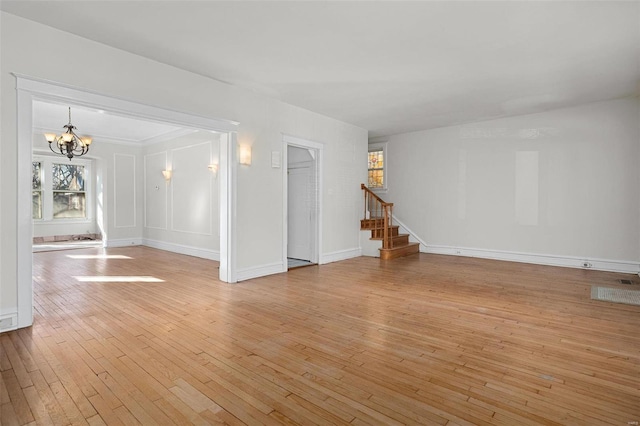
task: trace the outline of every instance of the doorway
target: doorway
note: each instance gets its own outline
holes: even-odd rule
[[[24,76],[16,76],[17,100],[18,167],[17,234],[17,310],[13,324],[17,324],[17,328],[29,327],[33,322],[32,249],[33,234],[31,209],[32,201],[31,181],[32,167],[33,104],[36,100],[72,104],[152,121],[176,125],[181,127],[215,132],[220,133],[220,157],[218,173],[220,220],[220,256],[219,279],[224,282],[236,282],[235,246],[236,188],[236,136],[238,123],[230,121],[206,118],[129,101]]]
[[[286,137],[284,146],[286,170],[285,177],[285,235],[285,251],[283,256],[286,261],[287,269],[317,264],[319,263],[320,243],[320,218],[321,208],[320,204],[321,184],[319,163],[321,155],[321,145],[313,142],[290,137]]]

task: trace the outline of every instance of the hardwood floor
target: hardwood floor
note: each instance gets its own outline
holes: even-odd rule
[[[217,281],[217,263],[142,247],[114,249],[89,249],[34,254],[35,326],[0,335],[0,366],[1,424],[293,424],[479,424],[532,425],[536,424],[625,425],[640,421],[640,307],[589,300],[591,285],[616,286],[617,279],[637,276],[474,259],[420,254],[387,262],[365,257],[243,282],[231,286]],[[85,281],[90,277],[128,276],[128,282]],[[67,255],[125,255],[131,258],[79,259]]]

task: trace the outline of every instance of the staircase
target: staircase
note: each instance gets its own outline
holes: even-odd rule
[[[382,240],[382,247],[380,249],[380,259],[392,259],[420,252],[419,251],[419,243],[415,243],[409,242],[409,234],[399,234],[399,227],[392,224],[392,213],[393,203],[386,203],[363,184],[360,184],[364,194],[364,219],[361,220],[361,230],[371,230],[371,240]]]

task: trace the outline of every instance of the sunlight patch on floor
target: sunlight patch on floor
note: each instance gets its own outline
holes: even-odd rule
[[[128,256],[122,255],[113,255],[99,254],[97,255],[65,255],[68,257],[74,259],[132,259],[134,258]]]
[[[149,276],[74,276],[75,279],[81,282],[164,282],[164,280],[155,277]]]

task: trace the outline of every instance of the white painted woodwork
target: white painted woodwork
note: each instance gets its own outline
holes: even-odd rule
[[[17,80],[17,107],[16,114],[19,118],[17,128],[19,153],[17,165],[20,175],[25,181],[27,176],[31,179],[33,139],[33,101],[38,96],[45,96],[51,99],[69,99],[95,107],[108,106],[113,109],[126,112],[139,117],[153,117],[161,121],[166,117],[173,123],[207,128],[211,130],[219,129],[229,135],[235,133],[227,130],[236,128],[234,123],[206,119],[122,100],[40,80],[12,74]],[[24,226],[19,226],[15,237],[17,241],[16,262],[18,266],[18,278],[16,282],[15,307],[4,301],[5,305],[0,304],[0,316],[16,316],[18,328],[31,326],[33,321],[33,296],[31,247],[32,243],[31,192],[24,186],[17,186],[21,190],[15,207]],[[225,271],[231,270],[231,273],[220,273],[220,279],[224,281],[230,277],[234,277],[235,260],[231,257],[236,253],[220,255],[220,263],[225,266]],[[112,199],[116,199],[105,183],[106,178],[101,173],[97,187],[103,187],[103,193],[99,193],[96,198],[103,215],[110,204],[102,198],[105,188]],[[234,180],[224,180],[228,185],[220,190],[225,196],[235,200],[235,189]],[[233,229],[234,217],[224,214],[220,223]],[[131,245],[139,244],[142,239],[139,235],[124,239],[114,239],[114,241],[128,241]],[[113,220],[108,220],[108,228],[112,227],[114,232],[109,231],[111,235],[117,234],[118,228],[113,224]],[[234,232],[224,236],[229,239],[225,244],[232,245],[235,238]],[[116,169],[112,163],[108,169]],[[221,156],[221,161],[229,161]],[[105,246],[109,245],[109,241],[105,241]],[[3,291],[0,285],[0,296]],[[107,236],[103,229],[103,237]],[[25,226],[28,219],[29,226]]]
[[[324,174],[325,145],[321,143],[284,134],[282,140],[283,145],[284,161],[287,166],[287,172],[283,174],[283,210],[285,220],[283,224],[283,240],[288,243],[283,247],[282,259],[282,270],[286,270],[287,264],[289,238],[289,192],[288,188],[289,182],[288,170],[293,168],[310,166],[308,178],[310,182],[306,191],[309,202],[310,230],[309,245],[310,249],[309,260],[314,263],[326,263],[334,261],[331,253],[327,252],[324,246],[324,224],[326,207],[324,193],[324,186],[326,181],[330,181],[331,177]],[[346,258],[358,256],[360,252],[359,247],[351,249],[340,250],[341,253],[349,253]],[[351,205],[338,206],[342,211],[351,212]],[[328,230],[329,234],[333,234],[333,230]]]
[[[167,229],[168,190],[169,184],[165,179],[161,172],[167,169],[167,154],[165,150],[161,152],[153,153],[144,155],[144,190],[145,200],[144,204],[145,220],[145,228],[153,228],[163,230]]]
[[[97,176],[95,165],[98,160],[93,156],[74,157],[73,164],[85,166],[86,218],[68,219],[53,219],[53,203],[51,169],[53,163],[65,163],[70,161],[65,157],[46,151],[39,150],[33,152],[32,160],[41,162],[43,166],[42,186],[43,190],[43,220],[33,220],[33,237],[39,237],[61,235],[77,235],[98,233],[95,217],[96,210],[95,206],[98,192],[98,188],[95,184]],[[41,143],[44,138],[42,134],[33,134],[34,147],[36,142]]]
[[[287,257],[311,261],[312,237],[312,227],[311,218],[312,210],[311,206],[312,198],[312,177],[311,164],[307,163],[303,165],[288,166],[288,234]]]
[[[220,160],[220,134],[202,131],[198,131],[144,147],[146,165],[145,169],[146,213],[148,221],[143,232],[145,244],[181,253],[194,255],[203,254],[205,258],[218,259],[220,248],[220,217],[219,182],[220,170],[214,173],[208,168],[209,164],[218,164]],[[166,169],[172,169],[172,175],[170,181],[165,181],[161,171]]]
[[[40,77],[57,87],[50,93],[29,91],[26,95],[30,103],[34,98],[66,102],[123,114],[136,118],[161,122],[188,128],[221,131],[227,147],[221,146],[220,167],[214,185],[219,186],[220,236],[221,279],[233,282],[234,268],[246,271],[281,262],[286,241],[283,237],[284,209],[264,207],[282,205],[285,197],[282,187],[285,168],[271,169],[271,151],[282,150],[282,134],[288,134],[315,141],[324,146],[321,168],[326,178],[319,184],[323,207],[318,216],[332,226],[323,227],[319,222],[318,257],[329,259],[357,255],[359,229],[356,225],[359,209],[359,185],[366,177],[366,165],[355,161],[366,156],[367,131],[352,125],[192,73],[6,13],[1,11],[2,60],[0,64],[1,139],[3,143],[0,173],[4,200],[18,200],[18,205],[0,200],[0,309],[3,315],[17,312],[18,290],[25,291],[25,305],[31,305],[29,285],[31,278],[29,257],[31,248],[30,144],[31,114],[18,117],[17,96],[15,74]],[[102,207],[104,232],[113,243],[159,241],[144,229],[144,212],[139,209],[136,228],[115,228],[113,224],[113,181],[111,160],[98,166],[105,178],[97,184],[103,187]],[[90,149],[102,158],[113,157],[116,145],[124,153],[136,155],[139,185],[143,185],[143,147],[111,144],[100,148],[97,139]],[[238,168],[235,143],[252,143],[253,162],[251,166]],[[24,171],[25,200],[18,199],[18,166]],[[41,65],[59,63],[61,51],[73,51],[63,67]],[[26,125],[26,139],[19,135],[17,123]],[[142,186],[136,195],[140,206],[144,204],[144,192]],[[18,217],[25,218],[25,228],[18,227]],[[29,149],[17,157],[22,145]]]

